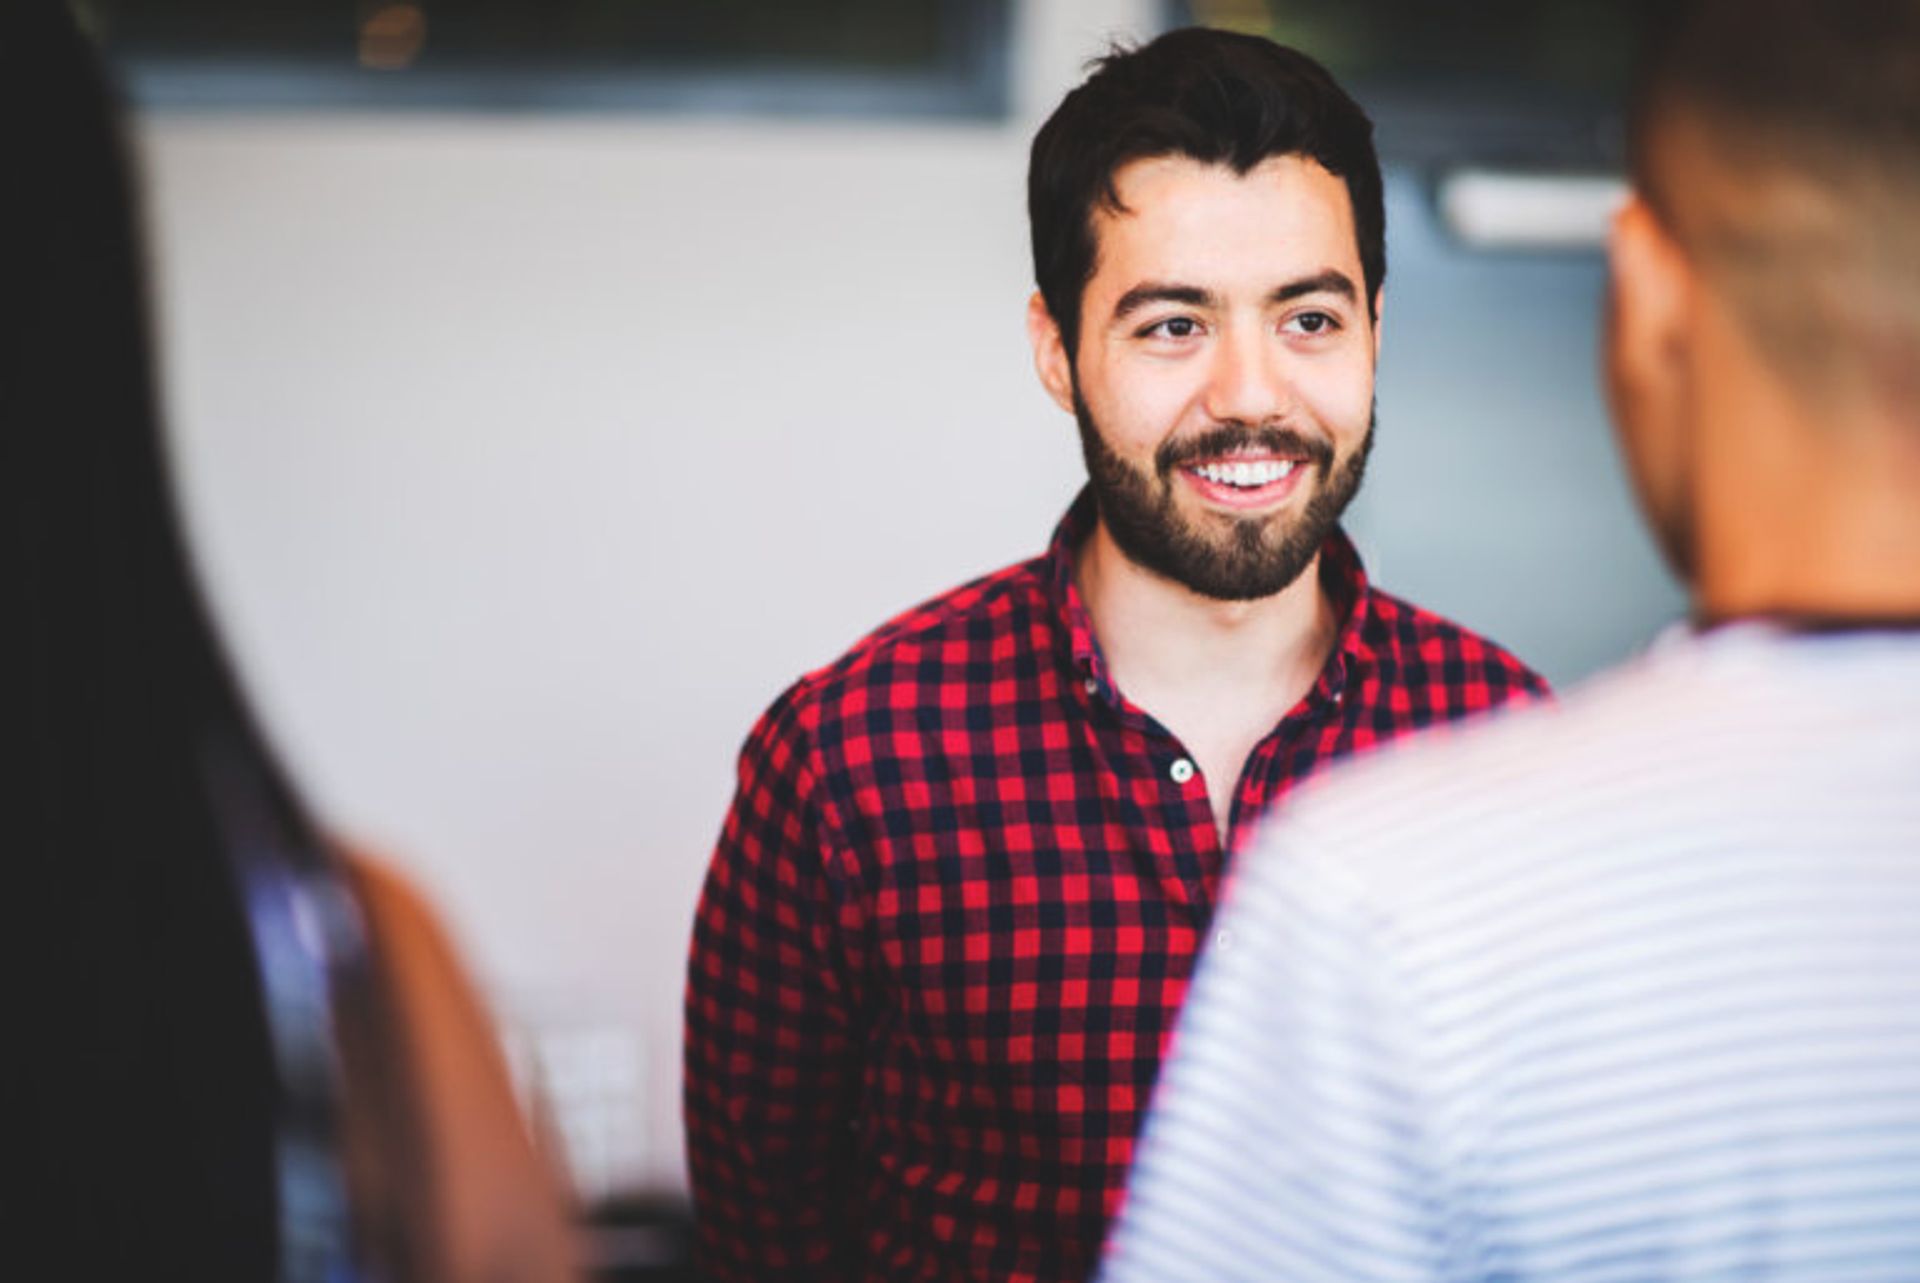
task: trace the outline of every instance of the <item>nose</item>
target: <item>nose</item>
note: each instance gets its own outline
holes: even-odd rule
[[[1284,365],[1284,355],[1273,340],[1257,326],[1237,326],[1226,331],[1214,347],[1205,394],[1204,410],[1216,420],[1260,424],[1282,417],[1288,409],[1293,392]]]

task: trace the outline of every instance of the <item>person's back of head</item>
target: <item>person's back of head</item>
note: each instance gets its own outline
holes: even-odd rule
[[[1374,755],[1295,797],[1237,864],[1156,1094],[1107,1277],[1113,1283],[1180,1277],[1911,1281],[1920,1255],[1920,539],[1920,0],[1677,0],[1654,35],[1633,111],[1633,195],[1615,223],[1610,361],[1616,410],[1643,500],[1708,620],[1741,622],[1681,636],[1546,705]]]
[[[1920,483],[1920,2],[1908,0],[1698,0],[1674,5],[1656,21],[1632,104],[1629,145],[1636,196],[1615,226],[1611,390],[1643,499],[1673,561],[1695,583],[1703,615],[1909,613],[1920,609],[1915,573],[1920,551]]]

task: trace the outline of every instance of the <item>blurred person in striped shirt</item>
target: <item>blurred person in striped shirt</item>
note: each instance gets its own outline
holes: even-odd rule
[[[1607,367],[1613,409],[1644,511],[1693,598],[1694,626],[1564,700],[1400,744],[1312,783],[1236,865],[1211,946],[1201,961],[1105,1264],[1106,1280],[1818,1280],[1920,1280],[1920,3],[1909,0],[1707,0],[1673,6],[1646,48],[1631,117],[1632,194],[1613,225]]]

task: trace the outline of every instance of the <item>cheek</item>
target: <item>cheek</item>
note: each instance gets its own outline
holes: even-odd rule
[[[1194,378],[1172,362],[1160,365],[1119,363],[1110,367],[1082,370],[1082,394],[1096,422],[1111,444],[1124,453],[1150,452],[1195,414],[1201,391]]]
[[[1629,378],[1615,391],[1613,398],[1617,430],[1630,476],[1645,505],[1658,517],[1672,509],[1684,485],[1684,463],[1676,404],[1668,391],[1658,385]]]
[[[1373,364],[1364,351],[1357,351],[1350,356],[1313,362],[1304,366],[1295,376],[1294,384],[1298,397],[1313,419],[1340,444],[1355,442],[1365,434],[1372,414],[1374,386]]]

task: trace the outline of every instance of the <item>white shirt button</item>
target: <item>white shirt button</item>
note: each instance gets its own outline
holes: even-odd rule
[[[1213,942],[1215,950],[1226,951],[1231,948],[1233,941],[1233,932],[1228,929],[1221,929],[1215,934]]]
[[[1172,763],[1169,772],[1172,779],[1175,783],[1184,785],[1192,779],[1195,773],[1195,766],[1189,759],[1181,758]]]
[[[1099,684],[1097,679],[1093,677],[1087,677],[1084,682],[1084,689],[1089,696],[1097,695],[1099,688]]]

